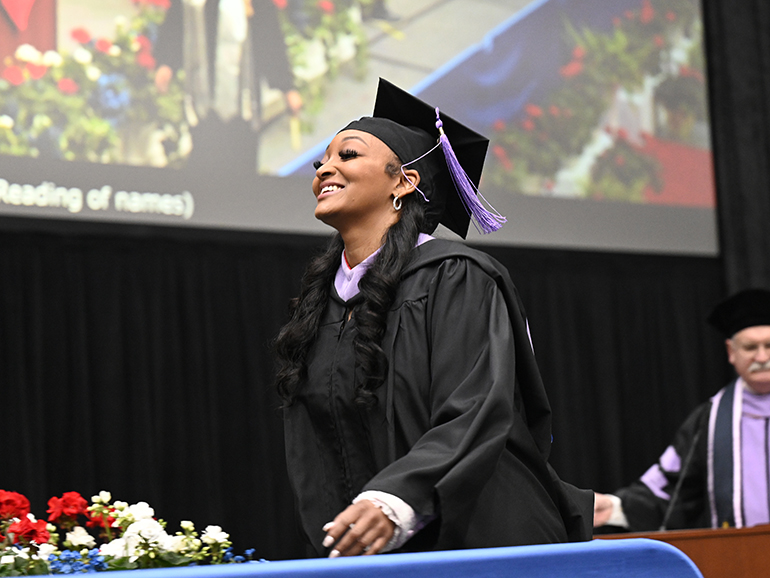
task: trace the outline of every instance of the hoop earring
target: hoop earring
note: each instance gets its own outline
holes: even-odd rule
[[[398,211],[401,210],[402,206],[402,201],[396,194],[393,199],[393,206],[394,210]]]

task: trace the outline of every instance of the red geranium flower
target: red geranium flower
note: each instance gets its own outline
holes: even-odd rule
[[[22,69],[17,66],[13,65],[4,69],[2,74],[2,78],[11,83],[12,85],[17,86],[24,82],[24,77]]]
[[[535,126],[533,121],[531,119],[527,119],[522,122],[522,126],[525,130],[529,131],[533,130]]]
[[[150,52],[146,51],[142,51],[137,54],[136,62],[141,66],[150,70],[154,69],[156,65],[156,61]]]
[[[574,59],[578,60],[582,59],[585,55],[585,50],[584,48],[580,46],[576,46],[573,50],[572,54],[573,58]]]
[[[287,6],[287,0],[273,0],[274,5],[280,10],[284,10]]]
[[[101,528],[106,529],[111,527],[116,518],[115,518],[109,514],[104,514],[91,512],[87,512],[88,521],[86,523],[87,527],[97,528]],[[113,513],[114,509],[110,512]]]
[[[33,542],[37,544],[47,543],[50,538],[50,534],[46,528],[47,524],[45,520],[39,520],[32,522],[26,515],[20,520],[10,525],[7,531],[8,534],[14,534],[13,543],[22,543],[27,544]]]
[[[91,36],[85,28],[76,28],[72,30],[71,35],[74,40],[82,44],[86,44],[91,41]]]
[[[536,118],[541,117],[543,113],[542,109],[538,106],[533,104],[527,104],[525,107],[525,111],[531,116]]]
[[[48,520],[55,523],[61,523],[63,517],[69,518],[74,521],[78,515],[86,514],[88,505],[85,499],[77,492],[65,492],[61,498],[53,497],[48,501],[48,511],[49,515]]]
[[[102,38],[96,41],[95,46],[96,49],[103,53],[107,53],[112,46],[112,42],[106,39]]]
[[[333,14],[335,9],[334,3],[330,0],[318,0],[317,6],[323,11],[328,14]]]
[[[560,73],[563,77],[568,78],[575,76],[581,73],[583,69],[583,65],[581,61],[574,60],[568,64],[564,66],[560,69]]]
[[[643,3],[640,18],[641,23],[646,24],[653,20],[655,12],[649,0],[644,0]]]
[[[48,69],[49,68],[43,65],[38,65],[31,63],[27,63],[26,68],[29,73],[31,78],[36,80],[42,78],[45,74]]]
[[[78,84],[73,80],[69,78],[63,78],[57,83],[57,87],[63,94],[72,94],[76,93],[79,89]]]
[[[23,495],[19,493],[10,491],[0,490],[0,520],[6,520],[14,518],[25,518],[30,511],[30,504],[28,499]]]

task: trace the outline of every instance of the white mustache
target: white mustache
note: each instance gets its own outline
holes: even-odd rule
[[[770,370],[770,358],[766,362],[762,363],[758,362],[754,362],[749,366],[748,371],[751,373],[768,370]]]

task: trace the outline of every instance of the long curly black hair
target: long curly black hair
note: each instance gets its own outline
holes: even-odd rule
[[[376,401],[373,391],[384,382],[388,369],[388,360],[381,346],[386,327],[386,315],[393,301],[404,269],[410,260],[420,232],[425,229],[425,207],[417,193],[403,196],[400,219],[388,229],[381,249],[374,261],[359,283],[359,289],[363,299],[354,308],[352,313],[356,319],[357,333],[354,340],[356,362],[364,378],[362,383],[356,384],[356,402],[370,408]],[[276,386],[285,406],[290,406],[307,375],[307,359],[308,353],[317,336],[318,327],[327,303],[344,246],[341,236],[337,233],[327,245],[325,250],[310,262],[302,277],[300,295],[291,301],[291,318],[282,328],[274,343],[278,365]],[[385,169],[391,177],[400,173],[401,162],[390,162]]]

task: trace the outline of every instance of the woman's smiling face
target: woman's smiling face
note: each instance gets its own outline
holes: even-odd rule
[[[385,170],[388,163],[398,163],[398,159],[389,147],[376,137],[366,132],[355,130],[346,130],[337,134],[328,147],[322,160],[315,163],[316,171],[312,189],[317,201],[315,217],[338,230],[355,225],[379,225],[397,220],[397,215],[393,208],[392,199],[395,194],[399,194],[399,185],[402,179],[400,174],[392,175]]]

